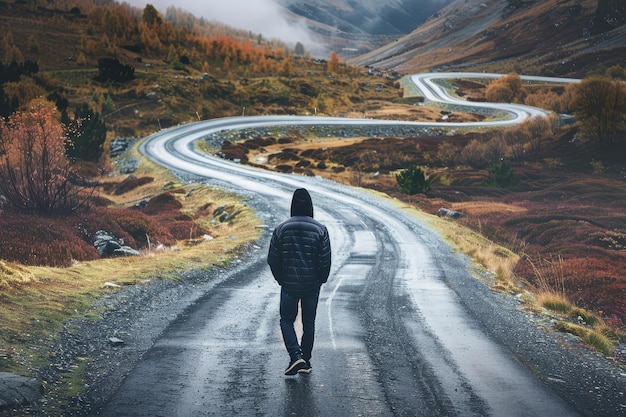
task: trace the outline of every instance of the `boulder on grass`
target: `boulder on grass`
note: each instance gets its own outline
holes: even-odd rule
[[[442,207],[435,214],[439,217],[447,217],[455,219],[458,219],[464,216],[462,213]]]
[[[104,231],[101,230],[96,233],[96,237],[94,244],[101,258],[128,256],[137,256],[141,254],[138,251],[128,246],[123,245],[123,242],[118,241],[115,237]]]

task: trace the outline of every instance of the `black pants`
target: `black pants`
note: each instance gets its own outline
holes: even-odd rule
[[[310,293],[294,295],[288,293],[283,289],[281,289],[280,306],[280,326],[285,346],[292,360],[301,352],[305,360],[310,360],[314,342],[316,313],[319,296],[319,289]],[[297,335],[293,326],[297,316],[299,303],[301,304],[303,333],[301,343],[298,343]]]

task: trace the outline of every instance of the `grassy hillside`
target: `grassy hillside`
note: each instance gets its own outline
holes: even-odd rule
[[[625,65],[626,47],[626,30],[622,8],[609,8],[610,13],[608,17],[612,24],[597,30],[598,0],[499,1],[458,0],[443,9],[410,34],[390,44],[363,56],[350,60],[354,65],[372,65],[379,68],[391,68],[405,73],[449,69],[502,72],[507,73],[513,71],[530,75],[555,75],[581,78],[591,71],[597,70],[599,64],[608,67],[618,64]]]
[[[391,82],[388,78],[368,76],[366,72],[342,67],[329,71],[327,62],[308,59],[305,55],[297,55],[280,43],[265,41],[258,35],[217,27],[212,30],[206,26],[191,25],[193,30],[175,28],[169,21],[150,26],[143,22],[142,11],[113,3],[105,7],[92,5],[76,11],[32,7],[21,3],[0,2],[0,25],[6,30],[0,43],[0,56],[4,62],[30,60],[38,63],[40,72],[31,77],[24,77],[7,94],[8,102],[15,98],[22,107],[39,94],[58,95],[70,114],[78,106],[87,103],[95,110],[102,113],[112,134],[119,136],[145,134],[157,129],[195,120],[242,114],[244,106],[248,115],[281,113],[294,114],[333,113],[349,107],[353,102],[368,100],[371,96],[393,98],[398,94],[390,89]],[[134,69],[134,79],[128,83],[94,81],[99,72],[98,60],[107,57],[114,58]]]

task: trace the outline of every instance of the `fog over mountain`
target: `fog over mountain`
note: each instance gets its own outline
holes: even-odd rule
[[[361,53],[383,45],[397,37],[411,32],[432,15],[454,0],[272,0],[193,0],[178,4],[171,0],[129,0],[131,5],[142,8],[149,2],[163,13],[169,6],[178,7],[210,21],[218,21],[234,27],[249,30],[255,33],[260,33],[267,39],[277,38],[290,43],[303,42],[311,52],[321,54],[334,50],[352,49]]]
[[[443,7],[452,2],[452,0],[320,0],[313,1],[306,0],[275,0],[296,15],[307,18],[311,23],[315,22],[335,28],[337,31],[349,34],[356,34],[360,33],[372,35],[400,35],[410,33],[423,22]]]
[[[291,43],[302,42],[306,44],[312,43],[311,37],[304,25],[292,19],[287,18],[285,9],[272,0],[194,0],[178,3],[173,0],[129,0],[129,4],[141,8],[145,7],[149,2],[164,14],[166,9],[171,6],[180,8],[193,14],[197,17],[202,17],[209,21],[218,21],[234,27],[249,30],[254,33],[260,33],[267,39],[277,38]]]

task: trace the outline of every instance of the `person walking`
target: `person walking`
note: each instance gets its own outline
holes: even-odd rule
[[[309,373],[313,370],[310,363],[314,342],[316,313],[321,285],[328,281],[331,267],[331,246],[327,228],[322,224],[313,218],[313,205],[309,192],[302,187],[294,191],[291,206],[291,217],[277,226],[273,232],[268,253],[267,262],[275,279],[281,287],[280,302],[280,327],[286,349],[291,358],[284,375],[294,375],[298,373]],[[299,344],[294,327],[300,303],[303,333]]]

